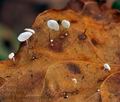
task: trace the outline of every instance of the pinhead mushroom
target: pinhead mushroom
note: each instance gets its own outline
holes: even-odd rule
[[[15,57],[14,59],[15,54],[13,52],[9,54],[8,57],[9,59],[15,61]]]
[[[97,92],[100,92],[100,89],[98,89]]]
[[[110,64],[105,63],[104,66],[104,70],[106,70],[110,71],[111,69],[109,65]]]
[[[67,29],[70,28],[70,21],[66,20],[62,20],[62,23],[61,23],[63,27]]]
[[[22,33],[18,36],[18,40],[21,42],[27,41],[33,34],[34,33],[28,32],[24,32]]]
[[[78,79],[74,78],[71,80],[76,84],[77,84],[77,80]]]
[[[59,25],[57,21],[55,20],[48,20],[47,24],[48,28],[53,29],[51,30],[59,31]]]
[[[50,42],[53,42],[55,40],[51,39]]]
[[[28,28],[23,29],[28,32],[30,32],[34,34],[35,34],[35,30]]]

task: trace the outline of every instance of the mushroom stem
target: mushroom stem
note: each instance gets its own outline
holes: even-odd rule
[[[15,62],[15,57],[12,58],[13,62]]]
[[[28,48],[29,47],[28,44],[29,46],[28,40],[26,40],[26,44]]]

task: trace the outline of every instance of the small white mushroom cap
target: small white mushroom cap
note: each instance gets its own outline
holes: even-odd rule
[[[55,40],[51,39],[50,42],[53,42]]]
[[[28,32],[30,32],[34,34],[35,34],[35,30],[28,28],[23,29]]]
[[[62,20],[62,23],[61,23],[63,27],[67,29],[70,28],[70,21],[66,20]]]
[[[100,89],[98,89],[97,92],[100,92]]]
[[[22,33],[18,36],[18,40],[21,42],[23,42],[29,39],[33,34],[34,33],[28,32],[24,32]]]
[[[110,64],[105,63],[104,66],[104,70],[106,70],[110,71],[111,69],[109,65]]]
[[[53,29],[51,30],[59,31],[59,25],[57,21],[55,20],[48,20],[47,23],[48,28]]]
[[[9,59],[13,59],[15,55],[13,52],[9,54],[8,57]]]
[[[71,80],[76,84],[77,84],[77,80],[78,79],[74,78]]]

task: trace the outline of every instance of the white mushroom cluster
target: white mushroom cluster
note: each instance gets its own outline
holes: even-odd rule
[[[19,34],[18,38],[17,38],[19,42],[25,42],[26,41],[28,43],[27,39],[28,40],[34,33],[35,35],[35,30],[29,28],[25,28],[24,31],[26,32],[21,32],[23,33]],[[56,20],[48,20],[47,24],[48,28],[49,28],[55,31],[59,31],[60,30],[60,26]],[[70,28],[70,22],[67,20],[62,20],[61,25],[66,29]],[[13,52],[9,54],[8,57],[9,59],[15,61],[15,53]],[[53,39],[49,40],[52,42],[53,42]]]
[[[35,31],[34,30],[29,28],[25,28],[24,30],[26,31],[22,33],[17,37],[19,38],[17,38],[19,42],[23,42],[26,41],[26,43],[28,39],[34,34],[35,34]],[[9,59],[14,61],[15,63],[15,53],[13,52],[9,54],[8,57]]]
[[[60,26],[56,20],[48,20],[47,23],[48,28],[52,29],[50,30],[59,31],[60,30]],[[65,29],[69,29],[70,27],[70,21],[68,20],[62,20],[61,24]]]

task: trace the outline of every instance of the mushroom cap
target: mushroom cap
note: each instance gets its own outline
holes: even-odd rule
[[[70,21],[66,20],[62,20],[62,23],[61,23],[64,28],[68,29],[70,26]]]
[[[8,57],[10,59],[12,59],[15,55],[13,52],[9,54]]]
[[[24,30],[28,32],[30,32],[34,34],[35,34],[35,30],[34,30],[30,28],[25,28]]]
[[[108,65],[110,64],[105,63],[104,65],[104,69],[107,70],[111,70],[110,66]]]
[[[18,37],[18,40],[21,42],[23,42],[27,40],[31,37],[33,33],[31,32],[25,32],[21,33]]]
[[[48,28],[53,29],[51,30],[59,31],[59,25],[57,21],[55,20],[48,20],[47,24]]]

